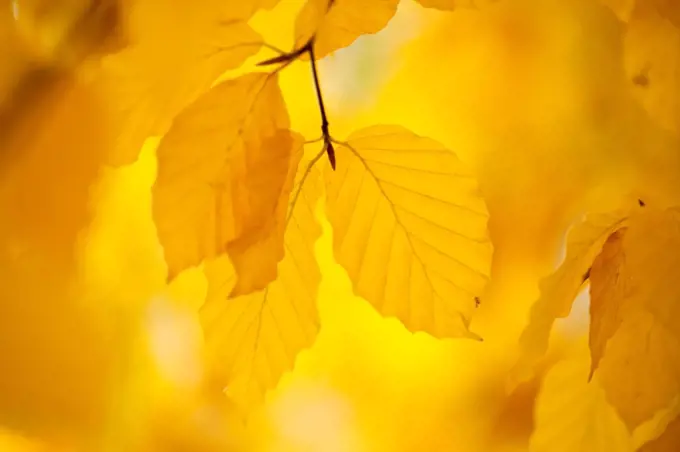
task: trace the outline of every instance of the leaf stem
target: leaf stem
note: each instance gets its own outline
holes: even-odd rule
[[[312,38],[304,47],[310,58],[317,100],[321,116],[321,129],[324,142],[324,148],[328,156],[332,169],[335,170],[336,164],[334,149],[332,143],[332,139],[329,132],[329,123],[321,90],[314,50],[314,38]]]
[[[315,88],[322,121],[321,130],[325,138],[328,134],[328,127],[329,125],[326,112],[322,94],[320,84],[313,46],[311,41],[309,42],[307,51],[311,61],[311,65]]]
[[[321,118],[321,127],[322,137],[324,144],[324,150],[328,157],[330,163],[333,170],[336,168],[336,161],[332,138],[329,131],[329,123],[322,94],[314,49],[314,36],[304,46],[290,52],[283,52],[271,46],[264,45],[280,53],[278,56],[259,62],[256,66],[267,66],[277,64],[281,64],[274,72],[278,72],[295,61],[302,55],[306,53],[310,59],[317,101],[319,107]],[[329,9],[333,4],[332,0],[329,4]]]
[[[285,52],[278,49],[279,55],[275,57],[257,63],[257,66],[265,66],[280,63],[289,63],[297,59],[302,54],[307,52],[307,45],[301,48],[290,52]]]

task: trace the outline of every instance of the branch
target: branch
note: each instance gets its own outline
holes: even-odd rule
[[[336,162],[334,149],[332,144],[332,140],[329,131],[329,124],[322,95],[314,51],[314,39],[312,38],[303,49],[307,52],[310,58],[317,99],[321,116],[321,129],[324,142],[324,148],[328,156],[329,161],[333,170],[336,168]]]
[[[277,68],[275,72],[279,71],[286,67],[296,60],[302,55],[307,53],[310,59],[317,100],[321,116],[321,127],[322,137],[324,144],[324,150],[328,157],[330,164],[334,171],[336,167],[335,151],[332,142],[333,142],[329,130],[329,123],[321,90],[318,72],[314,50],[314,36],[304,46],[290,52],[281,52],[278,56],[259,62],[256,66],[267,66],[277,64],[282,64]],[[329,4],[329,9],[333,4],[332,0]]]

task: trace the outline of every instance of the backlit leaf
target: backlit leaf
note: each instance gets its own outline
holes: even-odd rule
[[[623,225],[625,219],[629,212],[627,208],[613,212],[589,214],[584,221],[575,225],[568,233],[566,256],[563,262],[555,272],[540,282],[540,295],[531,308],[529,322],[521,334],[519,343],[521,355],[512,377],[516,383],[531,377],[535,365],[546,352],[553,324],[556,319],[566,317],[571,310],[573,301],[584,286],[592,263],[610,234]]]
[[[236,200],[235,211],[243,220],[242,233],[227,245],[227,251],[237,276],[230,298],[263,289],[268,283],[276,279],[276,270],[278,262],[283,258],[284,252],[283,240],[289,201],[301,157],[303,153],[303,137],[281,128],[276,134],[266,141],[262,148],[265,152],[246,154],[247,161],[246,177],[242,188],[237,186],[234,192],[242,198]]]
[[[211,370],[218,381],[227,386],[227,391],[236,401],[245,406],[251,406],[261,400],[265,391],[275,386],[283,373],[291,369],[299,351],[310,346],[314,340],[319,326],[316,299],[320,276],[314,253],[314,244],[322,232],[315,218],[315,208],[320,192],[319,176],[317,170],[307,171],[309,162],[303,161],[300,165],[289,207],[289,220],[285,232],[285,257],[278,263],[278,278],[261,291],[240,297],[228,299],[235,277],[228,259],[224,256],[206,263],[205,272],[208,282],[208,296],[201,313]]]
[[[294,139],[279,139],[275,136],[278,130],[288,128],[289,121],[276,74],[253,73],[220,83],[202,96],[179,115],[157,149],[158,173],[153,190],[153,213],[171,279],[184,269],[197,265],[204,259],[217,257],[226,251],[228,243],[247,233],[254,221],[275,211],[278,199],[287,176]],[[260,193],[249,193],[249,188],[258,189]],[[261,183],[269,178],[269,183]]]
[[[631,430],[653,416],[658,411],[668,407],[680,393],[680,287],[673,282],[680,278],[680,209],[659,210],[647,207],[629,218],[627,229],[620,239],[610,242],[601,255],[602,265],[593,266],[591,273],[591,303],[599,309],[593,310],[596,324],[609,326],[603,339],[597,339],[602,330],[590,330],[599,344],[609,337],[596,373],[601,380],[609,400],[616,408]],[[600,350],[596,348],[592,353],[596,358]]]
[[[101,166],[109,149],[110,130],[99,120],[105,107],[98,96],[72,76],[53,71],[43,71],[31,86],[36,92],[23,103],[8,111],[7,121],[0,121],[0,229],[0,235],[18,251],[24,246],[34,247],[47,255],[55,253],[64,258],[72,255],[76,240],[91,219],[90,188],[97,180]]]
[[[337,144],[337,171],[327,170],[327,211],[334,233],[334,252],[336,260],[347,270],[357,294],[365,298],[383,315],[397,317],[410,331],[424,331],[438,337],[475,336],[468,328],[470,316],[475,307],[475,297],[481,296],[486,284],[492,251],[487,235],[487,209],[478,192],[476,182],[453,153],[434,140],[419,136],[399,126],[372,126],[353,133],[344,144]]]
[[[603,355],[607,342],[613,335],[621,323],[623,314],[623,308],[622,304],[626,296],[626,291],[630,289],[627,279],[628,275],[623,272],[621,267],[625,259],[621,245],[627,228],[624,227],[613,232],[606,240],[599,255],[594,260],[590,274],[591,285],[590,290],[591,297],[590,306],[590,329],[589,342],[592,360],[591,373],[597,368],[600,360]]]
[[[608,450],[620,452],[632,452],[633,448],[630,434],[614,409],[607,403],[604,392],[596,379],[588,382],[588,373],[589,365],[586,354],[582,357],[571,357],[554,365],[545,376],[535,405],[535,427],[530,439],[529,452],[570,452],[574,451],[597,452]]]
[[[297,48],[305,45],[311,38],[315,36],[315,56],[318,60],[337,50],[350,45],[361,35],[377,33],[384,28],[396,12],[399,0],[307,0],[295,22],[296,44]]]
[[[101,100],[71,75],[61,73],[52,75],[31,97],[31,102],[18,105],[10,124],[4,123],[0,137],[0,360],[5,371],[0,374],[0,424],[28,435],[44,435],[57,432],[87,436],[99,434],[106,423],[112,397],[111,375],[125,347],[114,329],[92,314],[94,305],[84,301],[76,289],[81,241],[93,221],[92,188],[96,183],[109,145],[109,131],[100,120],[103,110]],[[121,326],[124,319],[116,317]]]
[[[163,2],[140,0],[132,10],[132,44],[123,51],[103,59],[101,66],[94,71],[92,83],[107,96],[112,120],[120,129],[111,164],[125,164],[133,162],[146,138],[153,135],[162,135],[167,131],[174,117],[200,94],[209,88],[221,74],[240,65],[250,56],[255,54],[261,46],[261,38],[246,23],[248,8],[238,16],[236,6],[215,0],[200,2]]]
[[[30,46],[32,51],[41,59],[63,67],[74,67],[89,57],[97,57],[104,54],[121,50],[127,44],[127,23],[130,0],[12,0],[12,10],[17,31]]]

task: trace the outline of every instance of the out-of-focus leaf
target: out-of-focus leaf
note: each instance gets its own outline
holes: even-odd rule
[[[12,9],[17,29],[35,57],[46,63],[73,68],[86,59],[119,51],[127,45],[127,22],[132,0],[12,0]]]
[[[368,300],[381,315],[397,317],[410,331],[424,331],[437,337],[476,336],[468,330],[470,317],[475,308],[475,297],[481,297],[489,274],[492,248],[487,236],[487,209],[477,189],[476,181],[454,154],[436,141],[419,136],[399,126],[372,126],[353,133],[345,143],[337,145],[337,172],[329,168],[326,175],[328,196],[327,211],[334,233],[334,252],[336,259],[348,272],[356,293]]]
[[[236,204],[235,213],[243,217],[243,232],[227,245],[226,249],[236,272],[236,281],[229,298],[251,293],[263,289],[276,278],[277,265],[284,255],[284,236],[290,196],[303,152],[303,138],[286,130],[279,130],[279,132],[266,141],[262,148],[268,152],[257,154],[249,153],[246,157],[253,160],[249,165],[244,186],[236,191],[241,197]],[[275,186],[279,191],[272,190]]]
[[[101,99],[74,78],[64,73],[45,73],[45,84],[41,85],[39,95],[32,99],[32,104],[12,118],[1,124],[0,152],[0,232],[4,240],[18,251],[24,246],[33,247],[47,254],[65,259],[72,254],[76,239],[90,220],[91,214],[89,202],[90,187],[97,180],[100,168],[109,148],[109,130],[99,120],[103,107]]]
[[[146,138],[164,134],[177,114],[211,86],[222,73],[239,66],[250,56],[255,54],[261,46],[261,37],[251,29],[246,21],[251,13],[252,5],[212,0],[201,2],[161,2],[150,0],[138,0],[131,12],[131,44],[123,51],[103,59],[100,66],[90,73],[92,83],[106,95],[111,120],[119,129],[115,142],[116,146],[110,160],[115,165],[131,163],[135,160]]]
[[[248,438],[242,421],[234,404],[220,391],[209,391],[206,387],[185,396],[186,400],[165,405],[155,406],[156,410],[150,420],[150,425],[143,431],[144,441],[144,447],[139,449],[150,452],[236,452],[248,450]],[[173,392],[170,397],[177,395]]]
[[[600,345],[592,350],[594,366],[610,401],[616,408],[631,430],[652,417],[658,411],[668,407],[680,393],[680,288],[674,282],[680,278],[680,210],[674,208],[663,210],[647,207],[629,218],[627,229],[621,237],[609,241],[591,272],[591,311],[595,325],[609,325],[606,329],[591,329],[591,342]],[[606,342],[602,359],[599,359],[604,343]]]
[[[92,185],[97,181],[109,141],[108,131],[100,120],[103,108],[100,99],[73,77],[60,73],[11,126],[3,130],[0,160],[0,337],[0,358],[4,371],[0,373],[0,423],[30,434],[40,435],[57,431],[85,436],[101,433],[110,400],[110,373],[119,351],[112,346],[113,331],[93,317],[74,288],[74,277],[77,273],[76,246],[92,220],[90,193]]]
[[[319,176],[316,170],[307,171],[309,162],[303,161],[297,174],[295,186],[289,207],[289,219],[285,231],[285,256],[278,265],[278,278],[259,292],[228,299],[235,278],[233,270],[226,255],[205,263],[205,272],[208,282],[207,300],[201,312],[206,339],[206,347],[213,377],[227,388],[227,392],[243,407],[250,408],[262,400],[265,392],[276,385],[283,373],[291,369],[299,352],[311,345],[317,334],[319,323],[316,300],[320,274],[314,253],[314,244],[322,232],[315,218],[315,208],[320,192]]]
[[[630,209],[621,209],[611,212],[589,214],[584,221],[575,225],[568,233],[566,256],[563,262],[555,272],[540,282],[540,295],[531,308],[529,322],[522,333],[519,342],[521,355],[512,376],[514,383],[525,380],[533,374],[533,368],[547,350],[550,335],[554,321],[569,314],[573,301],[583,287],[588,278],[590,267],[610,234],[617,229],[622,227]]]
[[[535,427],[531,436],[529,451],[534,452],[569,452],[573,451],[596,452],[608,450],[620,452],[632,452],[633,448],[631,436],[622,420],[618,416],[615,410],[607,403],[604,392],[596,379],[588,382],[588,360],[580,357],[570,357],[553,365],[544,378],[535,405]],[[583,353],[583,358],[587,358],[587,354]]]
[[[304,46],[311,38],[315,38],[314,49],[316,58],[320,59],[337,50],[350,45],[361,35],[377,33],[384,28],[396,12],[399,0],[307,0],[295,21],[296,48]]]
[[[214,258],[225,252],[229,243],[238,238],[247,239],[256,223],[276,211],[289,173],[291,154],[297,140],[286,135],[276,135],[277,131],[288,127],[289,122],[276,74],[252,73],[217,85],[181,113],[157,149],[158,175],[153,190],[153,213],[171,279],[184,269],[200,264],[205,259]]]
[[[591,285],[590,290],[591,299],[590,304],[590,328],[589,343],[591,354],[591,374],[597,368],[602,357],[608,341],[614,334],[623,320],[623,305],[626,295],[626,291],[630,289],[626,275],[621,268],[625,259],[621,245],[627,228],[624,227],[613,232],[606,240],[599,255],[594,260],[590,274]]]

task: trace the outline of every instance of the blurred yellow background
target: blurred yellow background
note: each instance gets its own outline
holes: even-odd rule
[[[366,301],[354,296],[346,273],[333,259],[330,226],[318,209],[324,232],[315,249],[323,277],[318,298],[322,328],[314,346],[299,355],[296,364],[244,426],[241,414],[204,376],[202,338],[197,312],[206,294],[206,281],[198,269],[188,271],[166,288],[166,268],[151,216],[151,188],[155,175],[155,138],[148,140],[137,162],[120,168],[96,169],[110,140],[97,98],[73,80],[14,129],[16,137],[2,148],[24,147],[25,156],[5,166],[1,187],[3,252],[0,258],[0,424],[8,428],[0,436],[1,452],[112,451],[238,451],[342,452],[473,451],[578,450],[545,446],[545,434],[553,446],[564,440],[542,430],[544,410],[535,408],[537,397],[564,391],[597,401],[615,426],[619,421],[597,396],[580,391],[578,376],[541,388],[542,378],[555,362],[587,358],[587,296],[580,297],[571,316],[557,325],[551,349],[539,376],[513,389],[507,382],[518,353],[517,341],[538,292],[538,280],[552,271],[562,258],[565,230],[587,210],[605,208],[627,192],[665,204],[673,181],[677,132],[644,108],[630,83],[631,62],[624,58],[623,26],[612,10],[594,0],[529,0],[484,2],[449,13],[425,9],[410,0],[404,0],[387,28],[325,58],[318,67],[333,135],[341,139],[357,128],[373,124],[399,124],[444,143],[476,171],[491,214],[490,229],[495,248],[491,284],[471,326],[485,341],[435,340],[424,334],[411,334],[395,319],[382,319]],[[309,65],[298,61],[282,73],[282,86],[294,128],[310,139],[319,136],[320,121]],[[267,42],[287,50],[293,45],[293,20],[303,1],[282,0],[273,11],[260,11],[251,22]],[[225,77],[249,70],[268,54],[265,50]],[[13,61],[6,56],[3,86],[11,86]],[[633,440],[612,426],[622,445],[626,451]],[[72,239],[79,243],[75,255],[61,246]],[[582,375],[580,367],[563,366],[566,375]],[[3,16],[2,27],[13,27],[11,18]],[[567,431],[580,429],[577,418]],[[581,450],[605,450],[586,444]]]

